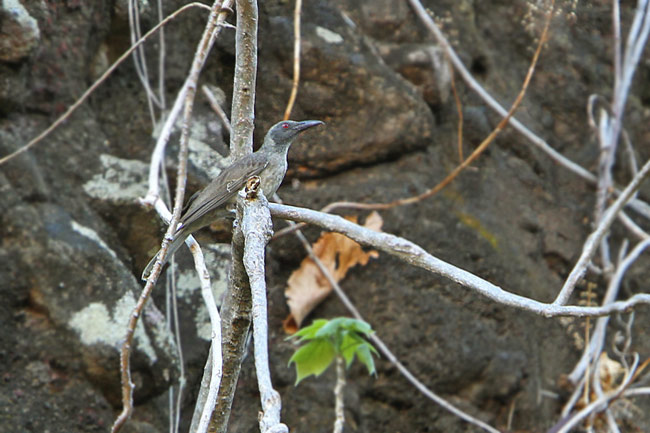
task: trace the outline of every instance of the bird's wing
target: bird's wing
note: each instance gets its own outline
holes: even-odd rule
[[[214,180],[203,189],[193,195],[188,202],[179,221],[186,227],[198,220],[208,213],[220,207],[238,192],[242,188],[250,177],[257,175],[268,165],[268,160],[261,157],[261,155],[253,153],[237,161],[232,165],[223,170]]]

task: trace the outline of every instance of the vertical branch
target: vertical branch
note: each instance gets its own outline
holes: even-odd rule
[[[345,372],[345,363],[343,358],[341,355],[337,355],[336,360],[336,368],[337,378],[334,390],[335,400],[335,421],[333,431],[333,433],[342,433],[345,421],[344,408],[344,396],[343,391],[346,383]]]
[[[226,433],[234,394],[241,367],[241,363],[246,345],[246,340],[251,321],[251,297],[248,280],[242,260],[244,248],[244,239],[241,229],[237,226],[233,226],[233,234],[231,249],[232,262],[230,271],[228,292],[221,307],[222,330],[223,372],[217,403],[212,415],[209,432]]]
[[[210,432],[226,433],[237,380],[240,372],[247,334],[251,319],[251,299],[249,281],[242,261],[244,252],[244,238],[238,222],[234,221],[231,253],[232,257],[228,292],[222,308],[223,375],[217,403],[210,422]],[[230,148],[234,160],[252,152],[252,140],[254,125],[254,108],[257,65],[257,36],[258,14],[256,0],[237,0],[236,59],[234,78],[233,100],[231,114],[231,125]]]
[[[209,314],[211,326],[211,344],[210,355],[207,362],[210,363],[210,379],[198,426],[197,433],[206,433],[217,400],[222,374],[222,351],[221,328],[221,321],[210,283],[209,275],[204,262],[204,258],[199,246],[196,242],[191,248],[194,256],[196,269],[200,276],[201,288],[201,293],[205,304]],[[206,391],[202,388],[201,393]]]
[[[231,154],[234,160],[252,152],[254,121],[254,114],[255,92],[257,65],[257,43],[258,9],[256,0],[237,0],[236,58],[234,80],[233,99],[231,115],[231,124],[233,131],[230,140]]]
[[[245,242],[243,261],[251,286],[255,366],[262,409],[262,413],[259,418],[260,432],[288,433],[288,427],[280,422],[281,408],[281,399],[279,393],[273,389],[270,374],[268,354],[268,330],[267,307],[265,276],[265,248],[272,235],[272,226],[270,213],[267,206],[266,198],[262,195],[257,198],[238,201],[244,205],[237,208],[241,216],[242,226]]]

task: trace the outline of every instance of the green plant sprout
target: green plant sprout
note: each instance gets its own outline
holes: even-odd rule
[[[299,384],[303,379],[312,375],[319,376],[336,360],[337,369],[337,382],[334,390],[336,419],[334,425],[334,433],[342,432],[344,421],[343,389],[345,385],[345,369],[349,367],[356,358],[365,365],[370,375],[377,374],[372,354],[378,354],[374,346],[365,339],[374,332],[369,324],[360,320],[340,317],[331,320],[317,319],[311,325],[300,330],[289,338],[299,338],[298,343],[305,343],[293,355],[289,361],[289,365],[295,363],[297,376],[295,385]]]

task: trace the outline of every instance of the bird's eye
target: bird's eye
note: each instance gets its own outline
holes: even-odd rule
[[[283,123],[282,126],[283,129],[285,129],[289,128],[289,124],[287,123]]]

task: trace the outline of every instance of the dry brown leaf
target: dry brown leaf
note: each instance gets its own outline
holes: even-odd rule
[[[305,317],[332,291],[332,287],[311,258],[306,257],[302,262],[299,268],[290,275],[285,293],[290,310],[290,314],[285,320],[283,324],[285,332],[292,334],[298,330]],[[323,234],[313,246],[314,253],[322,262],[337,282],[344,278],[349,269],[359,264],[366,265],[370,258],[378,258],[378,252],[373,250],[365,253],[359,244],[344,235],[329,232]],[[381,229],[383,221],[380,215],[376,212],[372,212],[366,219],[364,227],[377,231]],[[356,217],[349,217],[345,219],[357,223]]]

